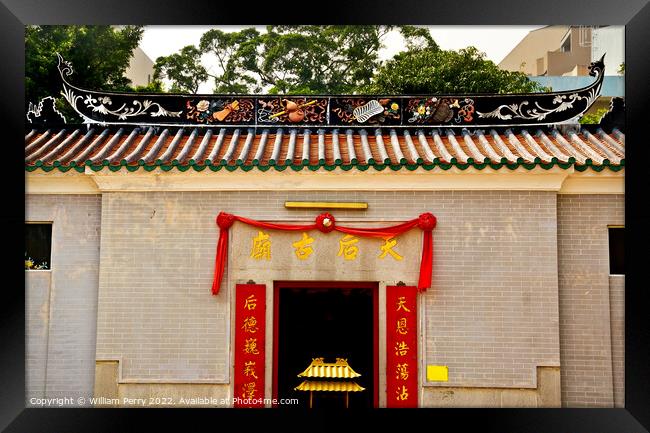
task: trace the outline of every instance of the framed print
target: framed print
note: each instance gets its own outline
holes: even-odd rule
[[[648,428],[648,340],[641,266],[647,232],[642,173],[648,42],[646,37],[650,6],[642,3],[565,4],[475,3],[441,5],[376,3],[372,6],[321,4],[318,16],[299,14],[295,8],[262,6],[251,15],[251,7],[157,4],[117,1],[89,7],[73,3],[6,2],[0,7],[7,50],[3,84],[8,186],[7,224],[24,245],[25,271],[8,289],[2,331],[5,355],[2,426],[11,431],[30,431],[46,421],[54,429],[120,430],[156,418],[187,416],[218,428],[223,417],[264,427],[268,421],[313,422],[330,410],[431,423],[447,421],[466,429],[472,422],[489,431],[641,431]],[[463,37],[452,25],[470,34],[521,27],[520,43],[509,43],[498,62],[452,42]],[[378,54],[390,31],[402,37],[405,45],[382,58]],[[143,52],[125,80],[123,46]],[[73,34],[86,47],[72,52],[57,42]],[[159,51],[147,57],[146,37]],[[183,29],[197,34],[185,45]],[[93,31],[101,47],[88,42]]]

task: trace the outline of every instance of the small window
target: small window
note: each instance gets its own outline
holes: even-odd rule
[[[609,273],[612,274],[625,275],[624,260],[624,227],[608,227],[609,235],[609,267],[610,265]]]
[[[51,245],[52,223],[25,223],[25,270],[46,270],[50,269],[51,263]]]

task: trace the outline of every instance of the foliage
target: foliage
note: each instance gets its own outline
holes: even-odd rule
[[[422,49],[426,49],[434,51],[438,51],[440,49],[438,45],[432,37],[428,29],[420,27],[406,25],[399,28],[400,33],[405,40],[407,51],[412,51]]]
[[[207,72],[200,62],[201,56],[201,51],[194,46],[190,45],[181,49],[179,53],[158,57],[154,66],[154,81],[164,78],[172,81],[171,91],[175,93],[197,93],[200,84],[208,79]]]
[[[267,26],[267,33],[261,33],[252,27],[238,32],[227,33],[213,29],[202,36],[200,45],[201,51],[216,56],[220,69],[220,74],[211,75],[215,80],[215,92],[257,93],[261,92],[290,94],[301,93],[305,94],[350,93],[360,86],[369,83],[374,71],[379,64],[379,50],[382,46],[382,39],[392,27],[386,26],[316,26],[310,25],[284,26]]]
[[[623,75],[625,72],[625,62],[624,62],[619,65],[619,69],[617,71],[618,73]]]
[[[251,86],[256,85],[256,80],[251,76],[243,73],[241,65],[243,59],[256,54],[257,39],[261,36],[255,28],[249,28],[236,32],[227,32],[217,29],[210,30],[203,34],[200,40],[200,51],[215,56],[221,71],[220,75],[208,74],[215,82],[214,93],[248,93]],[[253,55],[248,52],[255,52]]]
[[[145,86],[138,86],[132,87],[128,90],[137,93],[164,93],[165,91],[163,87],[163,83],[159,80],[154,79]]]
[[[608,108],[601,108],[596,111],[596,112],[583,115],[579,120],[580,125],[581,124],[599,124],[602,117],[609,111]]]
[[[215,82],[214,93],[266,93],[298,94],[407,93],[476,92],[502,93],[543,91],[545,88],[529,80],[523,73],[502,71],[473,46],[456,52],[441,50],[427,28],[411,26],[283,26],[267,26],[267,33],[258,32],[255,28],[247,28],[237,32],[226,32],[216,29],[207,31],[202,37],[199,48],[202,53],[216,58],[218,70],[207,73]],[[386,35],[393,29],[399,30],[406,44],[406,49],[384,64],[378,59]],[[189,88],[182,83],[195,73],[194,81],[198,81],[203,69],[193,69],[194,61],[189,57],[180,56],[183,66],[176,73],[167,75],[177,88]],[[182,69],[186,75],[180,75]]]
[[[36,103],[46,96],[59,97],[61,90],[61,80],[57,67],[58,61],[57,52],[73,65],[75,74],[74,79],[76,85],[86,88],[121,91],[128,91],[130,82],[124,75],[128,67],[133,50],[138,46],[143,32],[143,26],[125,26],[118,28],[110,26],[51,25],[46,26],[27,26],[25,30],[25,106],[30,102]],[[57,102],[57,107],[71,111],[70,107],[60,98]],[[70,113],[64,113],[68,118]]]
[[[469,47],[458,51],[433,49],[414,49],[399,53],[380,67],[374,76],[370,85],[365,87],[362,92],[372,94],[408,94],[431,93],[515,93],[544,91],[542,86],[528,79],[526,75],[520,72],[512,72],[499,69],[495,63],[486,59],[484,54],[474,47]]]

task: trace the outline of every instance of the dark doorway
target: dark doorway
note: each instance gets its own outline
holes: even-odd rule
[[[275,355],[274,394],[277,398],[298,398],[302,407],[309,407],[309,392],[293,390],[305,379],[296,376],[308,367],[313,358],[323,357],[325,363],[333,363],[338,358],[345,358],[352,369],[362,376],[352,379],[366,390],[349,394],[349,408],[372,407],[376,405],[377,319],[376,285],[351,283],[308,284],[288,283],[276,285]],[[317,392],[313,398],[313,407],[345,407],[344,394],[337,392]]]

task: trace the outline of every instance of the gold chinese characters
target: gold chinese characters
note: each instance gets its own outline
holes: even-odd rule
[[[237,326],[235,338],[235,384],[236,394],[235,407],[264,407],[262,399],[264,390],[264,366],[265,352],[264,348],[265,320],[265,291],[263,285],[248,284],[244,285],[237,285],[235,319]],[[270,255],[270,245],[265,246],[266,241],[270,243],[270,236],[260,231],[253,243],[261,257]]]
[[[258,231],[257,236],[252,237],[252,245],[250,255],[254,260],[271,260],[271,256],[272,244],[271,235],[262,231]],[[359,245],[360,239],[356,236],[351,234],[347,234],[339,239],[337,257],[341,257],[344,261],[353,261],[357,259],[362,252]],[[301,238],[291,243],[295,255],[299,260],[304,261],[308,259],[317,251],[315,238],[311,237],[305,232],[303,232]],[[391,256],[394,260],[399,261],[403,260],[403,256],[394,249],[398,246],[398,242],[396,238],[388,238],[383,240],[384,243],[379,248],[378,258],[384,260],[387,256]]]
[[[302,234],[302,239],[298,241],[293,243],[292,245],[295,249],[295,253],[299,260],[305,260],[313,253],[313,249],[310,245],[314,242],[314,239],[308,236],[304,231]]]
[[[253,244],[250,256],[251,257],[257,260],[265,259],[266,260],[271,260],[271,244],[270,235],[263,232],[259,231],[257,237],[253,238]]]
[[[338,256],[343,256],[344,260],[355,260],[359,249],[355,244],[359,242],[359,239],[352,235],[345,235],[339,242],[339,249]]]
[[[416,287],[404,287],[396,286],[387,292],[389,296],[387,301],[388,335],[388,353],[387,362],[389,374],[387,378],[390,398],[388,403],[388,407],[417,407],[417,343],[416,336],[417,332]],[[390,254],[390,245],[387,241],[385,255]]]
[[[388,253],[396,260],[400,261],[404,258],[392,249],[397,245],[397,240],[393,238],[385,240],[385,245],[381,246],[382,253],[379,256],[380,259],[384,259]]]

